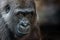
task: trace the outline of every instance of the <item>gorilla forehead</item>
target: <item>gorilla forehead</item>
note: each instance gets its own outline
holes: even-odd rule
[[[35,8],[34,4],[35,6],[34,1],[35,0],[10,0],[9,2],[12,7],[13,5],[13,9],[14,7],[18,7],[19,6],[21,8]]]

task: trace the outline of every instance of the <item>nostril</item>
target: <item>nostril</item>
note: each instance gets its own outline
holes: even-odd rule
[[[27,26],[27,24],[24,24],[24,26]]]
[[[24,27],[26,27],[30,24],[25,23],[20,24]]]

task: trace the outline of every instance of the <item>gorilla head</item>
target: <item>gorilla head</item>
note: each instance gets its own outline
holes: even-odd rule
[[[0,6],[2,17],[2,19],[3,17],[9,29],[13,34],[14,32],[14,36],[15,35],[21,36],[21,34],[26,34],[30,33],[32,29],[34,26],[33,26],[36,20],[36,17],[35,6],[34,2],[31,0],[2,0],[1,3],[1,8]]]

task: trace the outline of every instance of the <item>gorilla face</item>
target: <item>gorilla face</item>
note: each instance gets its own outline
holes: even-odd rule
[[[10,3],[12,4],[7,4],[4,6],[3,7],[2,9],[1,7],[2,12],[1,10],[2,18],[4,18],[5,21],[8,26],[9,30],[13,33],[17,35],[23,34],[27,34],[30,33],[32,25],[33,21],[32,23],[33,20],[31,19],[35,18],[36,14],[35,12],[35,8],[32,6],[31,8],[29,4],[28,7],[24,7],[18,3],[17,2],[17,6],[15,2]],[[18,6],[18,4],[19,4],[19,5]],[[27,5],[26,4],[26,6],[27,6]],[[22,6],[22,7],[21,8],[21,6]]]
[[[26,34],[29,33],[31,28],[30,28],[32,24],[31,24],[32,22],[31,22],[32,21],[32,17],[33,17],[33,10],[32,11],[29,10],[29,11],[28,10],[23,10],[21,11],[20,9],[18,10],[17,8],[17,12],[15,11],[15,15],[14,15],[16,18],[13,19],[16,20],[17,17],[18,20],[17,21],[16,29],[15,30],[17,30],[16,33],[22,33],[22,34]],[[20,10],[20,11],[19,10]],[[16,21],[15,22],[16,22]]]

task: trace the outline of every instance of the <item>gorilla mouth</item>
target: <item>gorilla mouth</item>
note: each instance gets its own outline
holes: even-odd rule
[[[20,24],[18,24],[17,27],[17,32],[20,33],[25,34],[29,33],[30,29],[30,25],[29,25],[26,27],[25,27]]]

